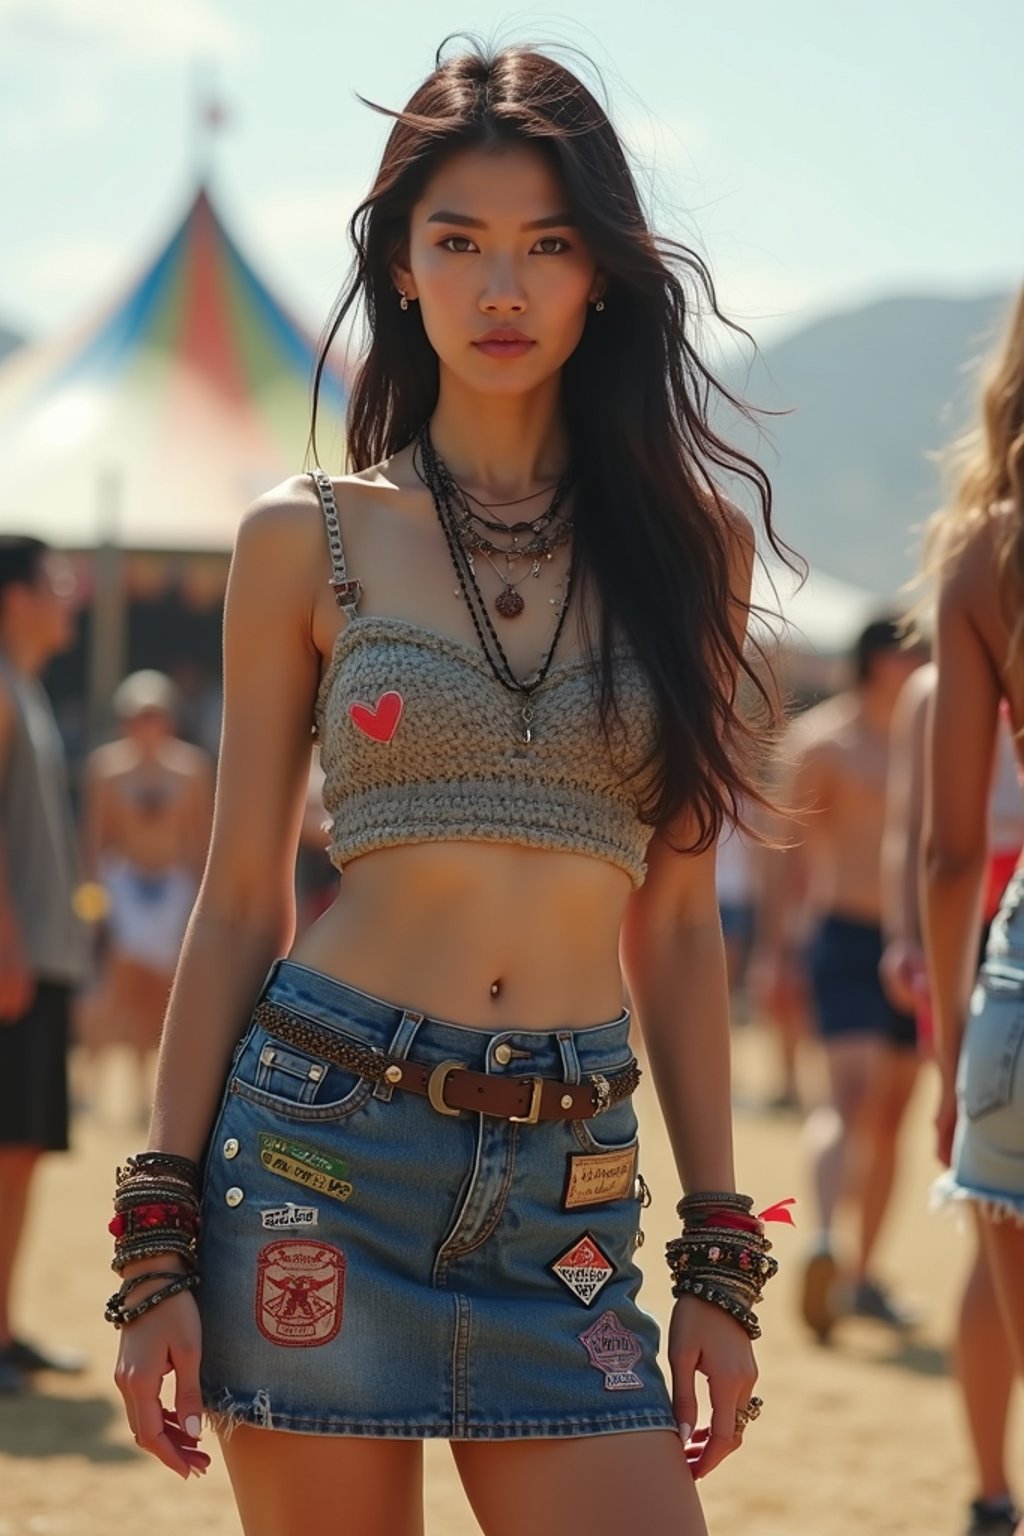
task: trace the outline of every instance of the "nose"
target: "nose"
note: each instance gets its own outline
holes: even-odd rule
[[[526,294],[517,272],[516,262],[512,259],[497,259],[491,264],[486,282],[480,296],[480,307],[483,312],[489,314],[522,314],[527,306]]]

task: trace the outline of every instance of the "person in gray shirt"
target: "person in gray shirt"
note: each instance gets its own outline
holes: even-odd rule
[[[11,1316],[11,1287],[39,1154],[68,1148],[68,1103],[66,1063],[70,1006],[74,988],[84,980],[88,962],[87,932],[72,908],[78,874],[63,742],[40,675],[51,657],[70,646],[74,638],[72,571],[63,557],[29,536],[0,535],[0,1393],[18,1392],[30,1372],[42,1369],[76,1369],[80,1363],[72,1357],[48,1352],[14,1334]]]

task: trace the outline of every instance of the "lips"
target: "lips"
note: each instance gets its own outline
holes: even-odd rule
[[[476,339],[475,345],[494,343],[527,343],[532,344],[532,339],[527,336],[516,328],[497,328]]]
[[[497,358],[512,358],[521,356],[530,350],[536,343],[521,332],[512,328],[502,328],[494,330],[475,340],[473,345],[486,355]]]

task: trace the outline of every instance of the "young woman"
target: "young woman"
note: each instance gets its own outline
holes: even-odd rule
[[[937,1123],[939,1156],[950,1166],[936,1188],[939,1201],[965,1201],[974,1205],[1019,1371],[1024,1374],[1024,1071],[1024,862],[1019,859],[991,928],[977,987],[972,990],[987,854],[987,821],[993,766],[1004,700],[1019,745],[1024,719],[1024,299],[1022,292],[984,392],[981,422],[953,455],[958,477],[955,497],[932,529],[932,568],[938,570],[936,657],[938,669],[929,760],[930,808],[926,825],[925,928],[936,1049],[943,1085]]]
[[[225,613],[225,705],[213,841],[166,1018],[149,1149],[118,1173],[115,1264],[126,1280],[107,1313],[124,1328],[117,1377],[137,1441],[185,1478],[209,1460],[195,1445],[203,1406],[219,1435],[247,1536],[334,1529],[401,1536],[421,1530],[421,1440],[448,1437],[475,1514],[488,1536],[559,1530],[583,1518],[592,1536],[627,1528],[695,1536],[704,1529],[694,1484],[733,1451],[756,1412],[753,1304],[775,1266],[749,1199],[736,1195],[731,1147],[726,975],[714,880],[714,839],[741,794],[758,797],[751,756],[757,734],[737,712],[754,538],[748,520],[723,500],[710,471],[740,472],[754,486],[771,537],[766,479],[716,437],[706,418],[712,382],[692,348],[686,272],[715,307],[703,265],[648,230],[622,149],[600,105],[572,73],[538,52],[513,49],[441,62],[396,119],[373,190],[352,221],[357,263],[324,348],[356,300],[364,304],[370,339],[349,406],[351,474],[299,476],[263,497],[242,520]],[[657,1326],[636,1304],[639,1179],[628,1015],[622,1008],[619,939],[687,1200],[673,1246],[672,1392],[659,1374]],[[333,860],[345,873],[333,906],[293,944],[293,864],[307,783],[311,722],[320,741]],[[695,1373],[709,1378],[710,1430],[696,1431]],[[160,1409],[160,1378],[175,1372],[175,1412]]]

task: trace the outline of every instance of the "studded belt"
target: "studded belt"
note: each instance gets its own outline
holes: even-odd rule
[[[635,1057],[614,1075],[592,1074],[576,1085],[541,1077],[500,1077],[471,1070],[455,1059],[432,1066],[390,1056],[380,1050],[341,1040],[333,1033],[272,1003],[260,1002],[253,1011],[256,1024],[274,1038],[367,1079],[426,1096],[437,1113],[454,1116],[463,1111],[482,1113],[524,1124],[594,1118],[634,1092],[641,1075]]]

